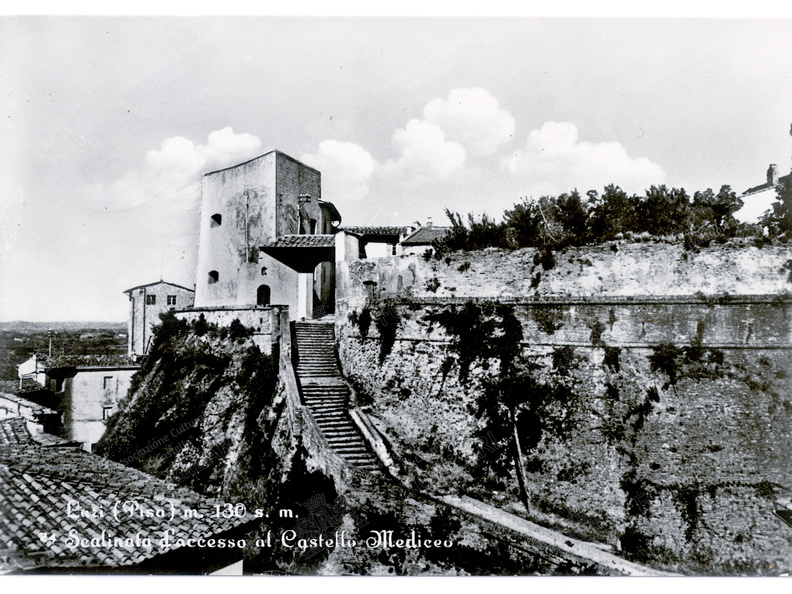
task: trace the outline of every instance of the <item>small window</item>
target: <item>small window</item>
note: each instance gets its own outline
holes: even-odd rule
[[[146,305],[155,305],[156,303],[156,295],[146,295]]]
[[[110,416],[111,416],[113,411],[113,407],[109,406],[103,406],[102,409],[102,420],[108,420]]]
[[[316,219],[310,219],[310,234],[312,235],[317,234],[317,223]]]
[[[267,267],[262,267],[261,270],[261,275],[263,276],[267,275]]]
[[[217,227],[221,225],[222,223],[222,215],[218,213],[211,216],[210,225],[212,227]]]
[[[167,305],[171,305],[175,306],[176,304],[176,296],[174,295],[168,295],[167,298]]]
[[[210,271],[208,274],[208,283],[211,284],[217,283],[219,280],[219,275],[218,271]]]
[[[108,389],[112,387],[112,384],[113,376],[104,376],[103,381],[103,387],[104,389]]]

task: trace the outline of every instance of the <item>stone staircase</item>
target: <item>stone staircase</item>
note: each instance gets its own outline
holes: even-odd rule
[[[350,415],[348,410],[350,391],[341,374],[336,357],[334,327],[332,323],[312,322],[295,322],[295,343],[297,360],[296,373],[305,403],[330,446],[340,457],[355,467],[372,471],[380,470],[379,460],[372,452]]]

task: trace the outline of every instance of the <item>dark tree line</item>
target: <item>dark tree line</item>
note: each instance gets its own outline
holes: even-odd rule
[[[743,206],[743,200],[726,184],[717,193],[710,189],[695,192],[691,198],[683,188],[669,188],[664,185],[650,187],[643,196],[629,195],[615,184],[605,187],[602,193],[592,189],[583,196],[576,190],[556,196],[544,196],[536,200],[525,199],[504,212],[501,222],[484,213],[479,219],[469,213],[465,222],[459,214],[445,209],[453,230],[434,245],[436,256],[448,251],[481,249],[491,247],[514,249],[525,247],[560,247],[598,243],[631,236],[676,237],[694,245],[706,245],[713,241],[724,241],[733,237],[769,236],[785,239],[792,235],[792,181],[787,180],[778,188],[779,202],[756,224],[739,223],[733,215]]]

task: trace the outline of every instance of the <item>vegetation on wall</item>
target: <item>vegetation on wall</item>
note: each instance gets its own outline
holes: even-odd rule
[[[201,426],[208,404],[222,391],[234,397],[234,405],[226,409],[226,423],[233,414],[242,414],[249,425],[253,426],[257,415],[273,399],[277,368],[273,358],[264,354],[246,338],[250,332],[238,322],[231,328],[220,327],[199,320],[192,324],[176,318],[171,311],[161,315],[161,324],[155,330],[154,342],[140,369],[133,377],[128,395],[120,404],[119,411],[108,420],[106,432],[96,447],[100,455],[135,466],[159,457],[169,465],[178,451],[186,447],[196,447],[200,442]],[[199,490],[205,487],[205,475],[190,475],[183,484]],[[222,455],[210,456],[217,465],[221,464]],[[212,467],[205,471],[211,475]]]
[[[459,308],[455,304],[445,308],[428,312],[422,319],[429,323],[430,331],[434,323],[440,325],[451,338],[450,349],[459,367],[459,378],[463,383],[468,381],[471,365],[477,361],[486,369],[491,358],[501,361],[501,375],[508,373],[513,359],[519,354],[519,344],[522,338],[522,325],[514,314],[512,307],[487,301],[479,303],[468,301]]]
[[[580,245],[595,244],[615,239],[634,237],[641,239],[673,237],[683,241],[687,250],[736,237],[754,237],[765,241],[774,238],[789,239],[792,235],[792,182],[786,179],[778,189],[778,203],[756,224],[739,223],[733,215],[744,205],[742,199],[726,184],[717,193],[710,189],[695,192],[691,197],[683,188],[670,188],[664,185],[652,186],[642,195],[629,195],[617,186],[607,185],[601,193],[593,189],[582,195],[576,190],[556,196],[543,196],[538,199],[525,199],[504,212],[500,222],[485,213],[477,217],[470,212],[465,222],[459,214],[446,209],[452,230],[443,238],[433,242],[434,256],[440,260],[447,252],[462,250],[471,251],[490,247],[513,249],[537,247],[547,250]]]

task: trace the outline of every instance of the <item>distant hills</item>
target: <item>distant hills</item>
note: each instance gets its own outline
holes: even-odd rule
[[[100,330],[111,330],[115,332],[125,332],[127,328],[126,322],[93,322],[89,321],[81,322],[41,322],[13,321],[11,322],[0,322],[0,331],[6,331],[24,333],[32,333],[45,332],[50,329],[54,331]]]

